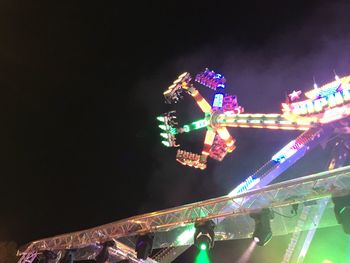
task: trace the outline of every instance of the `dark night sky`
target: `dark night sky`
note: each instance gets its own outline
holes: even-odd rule
[[[277,112],[285,94],[295,89],[306,90],[312,86],[314,77],[321,84],[332,79],[334,68],[340,76],[350,73],[350,36],[350,4],[346,1],[237,1],[229,6],[224,1],[206,2],[173,1],[162,5],[152,1],[141,3],[93,3],[42,4],[26,1],[20,3],[6,0],[0,2],[0,102],[1,108],[0,149],[0,240],[15,240],[19,245],[36,239],[95,226],[143,213],[223,195],[263,164],[276,151],[299,133],[293,132],[231,129],[237,139],[237,149],[221,163],[210,161],[208,169],[204,172],[182,167],[175,162],[175,151],[161,146],[155,117],[168,109],[163,103],[162,93],[181,72],[188,71],[194,74],[208,67],[224,74],[228,80],[228,92],[238,95],[239,102],[247,112]],[[295,167],[294,171],[301,175],[324,169],[323,152],[319,151]],[[187,120],[202,117],[193,102],[187,99],[183,104],[176,106]],[[230,241],[216,247],[220,253],[240,253],[250,242]],[[184,147],[200,147],[203,140],[203,132],[183,137]],[[177,262],[191,262],[194,253],[190,249]],[[227,262],[219,258],[219,252],[214,252],[215,262]],[[278,252],[283,255],[285,247]]]

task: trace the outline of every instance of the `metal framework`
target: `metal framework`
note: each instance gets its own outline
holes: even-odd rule
[[[49,262],[59,262],[67,252],[74,251],[72,254],[75,260],[83,260],[94,259],[97,254],[102,250],[102,246],[95,243],[85,244],[83,247],[79,246],[69,247],[69,249],[67,245],[66,249],[58,249],[62,246],[57,247],[51,243],[46,243],[45,246],[47,248],[38,250],[30,245],[27,249],[23,251],[19,250],[18,253],[21,256],[18,263],[32,263],[39,255],[48,250],[53,252],[56,256],[55,258],[48,261]],[[148,257],[146,260],[138,259],[136,253],[134,249],[112,238],[115,243],[115,247],[109,247],[108,249],[110,262],[118,262],[126,259],[133,263],[156,263],[158,262]],[[31,243],[34,244],[35,242]]]
[[[206,156],[221,160],[226,153],[234,150],[234,140],[225,127],[263,128],[304,130],[304,132],[285,146],[258,170],[235,188],[227,195],[212,199],[133,217],[85,230],[69,233],[32,242],[22,247],[18,252],[21,257],[19,263],[32,263],[35,258],[49,250],[58,256],[49,263],[58,262],[67,251],[75,250],[74,257],[79,260],[92,259],[100,252],[104,242],[114,240],[116,245],[108,248],[111,262],[127,259],[132,262],[168,263],[175,259],[193,243],[194,222],[214,220],[216,224],[215,231],[215,240],[250,238],[254,229],[254,221],[249,215],[264,208],[270,208],[277,215],[271,223],[272,230],[274,235],[294,234],[284,258],[285,262],[289,262],[294,254],[299,261],[307,249],[316,228],[336,225],[332,202],[327,202],[330,196],[346,195],[350,193],[350,166],[334,169],[342,165],[345,159],[344,148],[339,147],[332,157],[328,171],[270,185],[278,176],[318,145],[327,143],[334,138],[344,134],[348,138],[350,109],[346,110],[343,104],[350,100],[350,77],[342,79],[344,89],[339,91],[339,79],[313,92],[317,94],[305,95],[314,99],[309,101],[293,103],[284,106],[284,114],[242,114],[242,108],[236,106],[236,100],[230,101],[235,107],[226,112],[218,111],[212,113],[211,107],[193,86],[188,84],[192,77],[187,73],[183,73],[165,93],[167,99],[178,101],[182,89],[191,95],[205,114],[204,119],[176,129],[172,127],[175,118],[171,115],[162,116],[159,120],[164,122],[161,128],[166,130],[168,140],[164,144],[177,147],[174,136],[178,133],[209,126],[216,132],[208,128],[201,157],[182,150],[177,158],[179,162],[202,169],[206,168]],[[159,252],[151,258],[139,260],[134,252],[136,236],[150,232],[155,234],[153,248],[160,248]],[[195,80],[213,89],[221,88],[226,80],[221,77],[212,79],[212,72],[206,71]],[[316,112],[321,116],[318,122],[303,115]],[[301,230],[310,230],[304,239],[305,243],[301,244]],[[297,213],[291,214],[291,206],[298,206]],[[301,117],[297,120],[292,119],[299,114]],[[322,99],[318,99],[318,94],[323,95]],[[214,148],[220,148],[217,152]]]
[[[98,227],[82,231],[76,232],[36,241],[21,250],[19,254],[27,254],[48,250],[56,251],[83,248],[109,240],[132,236],[146,232],[154,232],[156,236],[154,248],[167,247],[175,242],[180,229],[191,227],[194,222],[220,218],[230,219],[216,227],[216,240],[222,240],[248,238],[253,233],[253,221],[249,218],[249,214],[267,207],[277,209],[281,213],[286,214],[292,204],[309,204],[310,207],[318,205],[314,201],[334,195],[344,195],[350,192],[350,166],[341,168],[303,177],[275,184],[259,189],[253,190],[234,196],[224,196],[200,202],[137,216]],[[296,220],[292,220],[288,223],[282,224],[276,220],[272,225],[274,235],[283,235],[294,231]],[[116,248],[112,249],[115,255],[135,259],[133,249],[117,241]],[[329,216],[322,226],[331,226],[337,223]],[[314,224],[303,224],[299,230],[311,229]],[[179,245],[191,245],[193,241],[189,239]],[[235,226],[228,232],[223,229],[228,229],[228,225]]]
[[[309,231],[301,233],[298,226],[303,224],[307,218],[309,218],[314,215],[310,215],[308,207],[304,207],[302,212],[298,219],[298,223],[283,258],[282,263],[294,262],[298,263],[302,263],[305,257],[314,235],[316,229],[310,229]],[[334,143],[334,145],[328,165],[328,170],[332,170],[339,167],[343,166],[349,154],[348,138],[343,138],[339,137]],[[318,207],[318,217],[313,218],[314,224],[317,226],[320,222],[321,219],[330,200],[328,198],[324,198],[320,203]]]
[[[21,258],[20,258],[18,263],[32,263],[36,257],[37,257],[38,253],[37,251],[33,251],[31,252],[26,252],[22,254]]]

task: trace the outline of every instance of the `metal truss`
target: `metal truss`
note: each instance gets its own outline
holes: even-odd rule
[[[309,215],[309,207],[304,207],[303,211],[299,217],[297,225],[287,249],[284,255],[282,262],[283,263],[293,262],[302,263],[305,257],[314,235],[316,229],[310,229],[306,232],[300,232],[298,226],[304,223],[307,218],[314,215]],[[331,153],[331,157],[328,164],[328,169],[331,170],[343,166],[349,154],[349,149],[348,145],[349,141],[348,135],[337,138],[333,144],[333,149]],[[318,209],[318,217],[313,219],[314,224],[318,224],[321,219],[325,209],[326,209],[330,200],[329,198],[325,198],[320,203]]]
[[[310,202],[333,195],[344,195],[350,192],[350,166],[311,175],[275,184],[259,189],[250,191],[232,197],[228,196],[224,196],[204,201],[133,217],[122,220],[109,224],[86,230],[62,235],[33,242],[26,248],[21,253],[28,253],[37,251],[52,250],[61,250],[82,248],[91,245],[101,243],[106,240],[110,240],[135,235],[146,232],[154,232],[159,237],[155,239],[154,248],[168,246],[174,243],[172,239],[176,238],[178,229],[182,230],[197,221],[203,221],[211,219],[231,217],[231,221],[236,225],[238,232],[233,235],[223,231],[219,227],[216,232],[216,239],[221,240],[245,238],[250,237],[253,229],[253,221],[247,220],[250,213],[259,211],[263,208],[269,207],[274,209],[283,208],[296,204]],[[125,250],[132,254],[133,250],[118,242],[115,248],[121,250],[115,253],[125,254]],[[285,234],[291,231],[294,231],[294,227],[288,227],[281,231],[272,226],[274,234]],[[167,237],[167,242],[161,239],[163,233],[175,234],[173,238]],[[192,241],[190,240],[180,245],[189,245]],[[226,208],[231,206],[231,211]],[[225,227],[225,219],[222,223]]]
[[[321,127],[314,127],[304,132],[291,142],[286,145],[282,150],[286,150],[299,149],[296,153],[286,158],[284,162],[277,162],[272,159],[266,163],[246,180],[232,190],[229,195],[233,196],[248,190],[249,189],[257,189],[268,185],[287,169],[318,145],[325,143],[331,138],[335,127],[332,125],[324,125]],[[165,251],[160,251],[155,257],[159,262],[166,263],[170,262],[186,250],[181,247],[174,247],[179,244],[178,239],[188,232],[186,228],[179,231],[165,232],[157,235],[157,241],[163,249]],[[230,221],[226,219],[224,223],[216,227],[217,230],[222,225],[226,226],[220,233],[216,233],[217,237],[227,238],[229,236],[233,236],[229,233],[225,234],[227,228],[236,230],[237,229],[234,224],[230,226]],[[240,220],[242,228],[246,231],[251,231],[251,222],[249,218]],[[123,241],[131,246],[134,246],[133,240],[129,238],[123,239]],[[254,178],[259,179],[258,183],[251,184],[250,179]],[[225,218],[218,218],[216,223],[220,223]],[[191,241],[191,235],[187,241],[189,245]],[[280,224],[285,225],[285,222],[281,221]],[[231,210],[230,206],[225,209]],[[290,219],[287,223],[291,224]],[[235,218],[239,221],[238,217]],[[171,247],[166,247],[168,245]]]
[[[19,250],[18,254],[22,255],[49,250],[59,252],[71,249],[79,250],[78,257],[82,259],[92,259],[100,249],[99,244],[112,239],[116,241],[116,247],[109,248],[111,255],[117,260],[128,258],[131,262],[161,262],[167,263],[172,261],[187,249],[193,242],[193,236],[183,240],[178,239],[182,233],[193,229],[193,222],[212,219],[216,220],[217,225],[215,234],[216,240],[222,240],[246,238],[250,237],[253,231],[253,222],[249,214],[266,207],[275,208],[277,213],[285,214],[290,211],[290,205],[302,203],[306,206],[310,206],[311,214],[317,215],[317,200],[349,189],[349,167],[305,177],[277,184],[262,188],[270,183],[303,156],[316,146],[329,140],[333,133],[335,125],[325,125],[309,129],[296,138],[288,147],[293,148],[298,147],[298,151],[281,163],[270,160],[251,176],[260,180],[250,192],[232,191],[229,196],[225,196],[200,202],[129,218],[86,230],[61,235],[32,242]],[[153,247],[163,249],[154,257],[155,261],[149,258],[145,261],[137,259],[134,249],[135,245],[135,235],[154,231],[155,235]],[[276,219],[272,223],[274,235],[279,235],[293,232],[297,223],[295,219],[288,218],[288,220]],[[336,225],[331,209],[326,209],[325,219],[318,227]],[[312,220],[303,224],[303,230],[314,228]]]
[[[100,252],[103,246],[102,244],[90,244],[83,247],[77,250],[77,247],[66,249],[58,249],[55,247],[48,247],[42,250],[33,250],[34,248],[32,246],[34,242],[27,248],[26,252],[21,253],[20,250],[18,254],[21,254],[21,257],[18,263],[32,263],[36,258],[41,257],[44,251],[51,251],[56,256],[46,262],[53,263],[60,262],[64,255],[71,252],[73,257],[74,261],[78,260],[84,260],[95,259],[96,255]],[[115,246],[108,248],[109,254],[109,262],[118,262],[126,259],[133,263],[156,263],[158,262],[148,257],[146,260],[138,259],[136,253],[134,249],[114,239]]]
[[[18,263],[32,263],[34,261],[38,254],[36,251],[31,252],[22,254],[21,258],[19,259]]]
[[[145,259],[147,260],[138,259],[135,251],[134,248],[132,248],[122,243],[115,240],[116,244],[117,244],[116,247],[112,248],[109,248],[109,253],[116,258],[121,259],[128,259],[130,263],[157,263],[156,261],[150,258]]]

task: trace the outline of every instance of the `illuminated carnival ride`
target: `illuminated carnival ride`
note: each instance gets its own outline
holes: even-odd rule
[[[302,131],[300,135],[288,143],[270,159],[229,193],[223,196],[177,207],[131,217],[93,228],[34,241],[21,247],[18,252],[20,258],[19,263],[31,263],[35,261],[54,263],[64,263],[82,260],[99,263],[112,262],[131,262],[168,263],[173,261],[190,246],[194,244],[202,252],[213,248],[215,241],[249,238],[254,240],[253,245],[263,246],[269,242],[273,235],[285,235],[291,233],[292,237],[283,257],[282,263],[302,263],[305,258],[312,239],[317,228],[341,225],[345,234],[350,234],[350,166],[344,166],[350,151],[350,76],[340,78],[336,75],[334,81],[320,87],[315,84],[313,88],[303,94],[299,91],[293,91],[282,104],[280,113],[273,114],[255,113],[245,113],[243,107],[239,106],[236,96],[227,94],[225,90],[226,78],[222,75],[206,69],[194,78],[187,72],[180,75],[164,93],[165,101],[170,104],[179,102],[187,92],[194,99],[204,115],[202,119],[180,126],[177,121],[175,109],[156,118],[160,121],[161,135],[164,139],[162,143],[168,147],[181,147],[176,141],[177,136],[199,129],[206,128],[203,150],[198,155],[178,148],[176,158],[181,164],[201,169],[206,169],[208,156],[219,161],[235,149],[235,138],[228,132],[227,127],[247,128],[260,128]],[[317,146],[326,144],[332,147],[327,171],[272,184],[277,177]],[[194,85],[198,83],[215,91],[210,105],[201,95]],[[152,249],[158,249],[157,253],[152,253]]]
[[[299,100],[303,92],[294,90],[282,104],[282,113],[271,114],[253,113],[244,113],[244,108],[238,105],[237,96],[225,93],[225,86],[226,80],[224,76],[208,69],[204,71],[196,75],[193,82],[190,74],[186,72],[180,75],[167,90],[163,93],[167,103],[177,103],[183,96],[183,92],[193,97],[199,107],[204,114],[204,118],[179,127],[176,121],[175,110],[166,113],[156,118],[163,124],[159,125],[162,131],[160,135],[165,139],[161,142],[168,147],[179,147],[180,145],[176,143],[176,136],[182,133],[186,133],[203,128],[207,128],[202,152],[198,154],[179,149],[176,155],[176,160],[182,164],[201,169],[206,169],[208,156],[221,162],[226,155],[236,149],[234,137],[228,132],[227,127],[255,128],[261,128],[305,131],[313,127],[343,119],[350,115],[350,76],[340,78],[336,75],[334,81],[323,86],[319,87],[315,84],[313,89],[305,93],[306,100]],[[211,105],[206,101],[195,86],[194,81],[215,91]],[[285,154],[291,154],[286,150],[275,156],[275,161],[283,161]],[[303,142],[299,142],[299,147]]]

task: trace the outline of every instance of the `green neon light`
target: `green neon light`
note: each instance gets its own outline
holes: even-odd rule
[[[200,119],[202,120],[199,120],[195,122],[192,123],[192,124],[194,127],[194,129],[199,129],[207,126],[208,124],[208,122],[204,119]]]
[[[185,131],[183,132],[189,132],[193,130],[200,129],[208,126],[208,121],[205,119],[200,119],[200,120],[193,122],[190,124],[184,125],[182,129]],[[175,134],[177,133],[176,129],[174,132],[176,131],[176,133],[172,133]]]
[[[211,263],[208,253],[208,251],[206,250],[199,250],[199,252],[195,260],[195,263]]]
[[[164,122],[165,120],[166,119],[162,116],[158,116],[157,119],[159,121]]]
[[[166,133],[160,133],[161,136],[166,139],[168,138],[168,134]]]
[[[189,125],[184,125],[183,128],[185,132],[189,132],[190,130],[190,129]]]
[[[350,259],[350,237],[344,233],[343,228],[339,225],[337,226],[324,228],[320,228],[316,230],[314,237],[308,250],[306,254],[304,262],[317,262],[328,263],[347,262],[343,259]]]
[[[200,249],[203,250],[207,250],[207,245],[203,243],[200,245]]]
[[[164,125],[159,125],[158,127],[163,130],[166,130],[166,126]]]
[[[170,143],[166,141],[162,141],[162,142],[166,147],[170,147]]]

